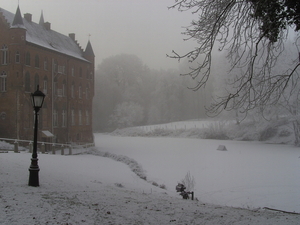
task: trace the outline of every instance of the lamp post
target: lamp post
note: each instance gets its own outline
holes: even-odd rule
[[[33,151],[31,160],[31,164],[29,168],[29,181],[28,185],[36,187],[39,186],[39,178],[38,174],[40,169],[39,170],[37,155],[37,141],[38,121],[38,113],[43,104],[45,96],[45,94],[39,90],[39,85],[37,85],[37,90],[33,93],[31,93],[31,95],[33,106],[35,113],[34,133]]]

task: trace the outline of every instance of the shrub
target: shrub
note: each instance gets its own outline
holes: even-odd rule
[[[277,127],[267,127],[267,128],[263,130],[260,132],[259,141],[265,141],[275,136],[276,136],[278,129]]]
[[[204,138],[208,139],[212,139],[225,140],[229,139],[225,128],[225,122],[217,122],[219,123],[213,122],[215,123],[210,123],[204,131]]]
[[[184,179],[181,180],[181,183],[186,187],[186,191],[192,191],[194,189],[195,183],[194,177],[190,175],[190,172],[189,172],[185,175]]]

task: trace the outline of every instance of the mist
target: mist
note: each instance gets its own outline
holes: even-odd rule
[[[165,57],[175,48],[180,52],[186,52],[192,44],[183,41],[184,37],[180,34],[185,30],[181,26],[187,26],[191,23],[192,16],[190,12],[180,13],[176,10],[169,10],[168,7],[174,4],[175,0],[154,0],[150,1],[130,0],[68,0],[20,0],[19,3],[22,15],[26,13],[31,13],[33,21],[38,23],[42,10],[43,12],[44,20],[51,23],[51,29],[63,34],[76,33],[75,38],[81,46],[86,46],[87,41],[90,39],[95,55],[95,65],[99,65],[103,59],[123,53],[138,55],[151,69],[159,69],[178,68],[178,61]],[[18,0],[14,1],[0,0],[0,6],[14,14],[18,5]]]

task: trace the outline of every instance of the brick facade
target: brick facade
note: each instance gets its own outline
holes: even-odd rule
[[[26,14],[20,19],[20,11],[18,7],[16,14],[11,13],[5,10],[0,8],[0,109],[0,137],[27,140],[32,140],[33,136],[34,114],[30,94],[36,90],[38,84],[40,89],[46,96],[43,107],[39,113],[39,140],[62,143],[71,143],[69,142],[82,143],[93,142],[92,123],[92,101],[94,94],[94,54],[89,41],[85,50],[81,49],[72,33],[68,37],[51,30],[51,24],[43,22],[39,24],[32,22],[30,14]],[[49,139],[43,136],[42,131],[49,131],[55,136]]]

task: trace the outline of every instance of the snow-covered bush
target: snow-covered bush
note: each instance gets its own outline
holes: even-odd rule
[[[186,191],[191,192],[189,191],[193,191],[195,185],[195,181],[194,177],[190,175],[190,172],[189,172],[185,175],[184,179],[181,180],[181,182],[178,182],[182,184],[186,187]]]
[[[227,124],[224,122],[211,122],[204,130],[204,138],[207,139],[212,139],[225,140],[229,139],[226,129],[225,125]]]

